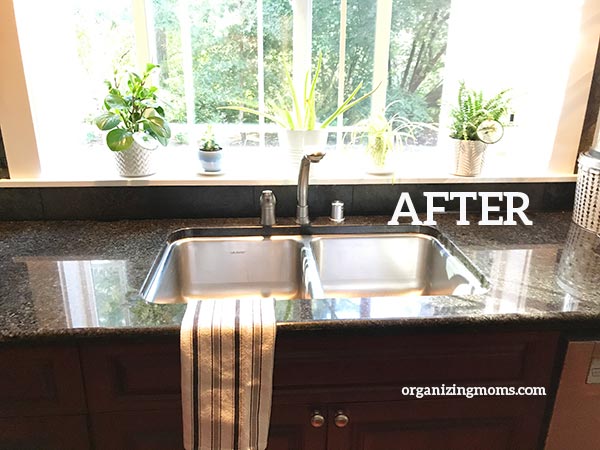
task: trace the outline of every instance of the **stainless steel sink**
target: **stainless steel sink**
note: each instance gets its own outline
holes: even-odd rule
[[[486,291],[486,280],[459,250],[436,230],[428,227],[310,227],[255,228],[214,230],[207,229],[184,229],[172,234],[156,260],[141,290],[141,294],[148,302],[167,303],[181,303],[189,300],[268,297],[278,299],[302,299],[344,297],[380,297],[385,296],[475,294]]]
[[[460,260],[452,255],[436,238],[425,234],[408,233],[388,235],[372,235],[318,236],[311,242],[322,288],[326,297],[365,297],[423,295],[450,295],[456,292],[474,293],[481,285]]]
[[[197,237],[177,239],[169,243],[156,262],[150,277],[146,281],[142,293],[146,300],[161,303],[179,303],[193,300],[231,298],[270,297],[280,299],[303,298],[301,256],[302,241],[300,237],[277,237],[248,236],[246,237]]]

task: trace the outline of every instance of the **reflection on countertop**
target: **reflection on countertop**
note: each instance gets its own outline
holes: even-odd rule
[[[138,290],[167,235],[175,229],[189,226],[216,227],[256,225],[254,219],[206,219],[202,220],[157,220],[105,222],[0,222],[0,340],[78,335],[90,337],[109,334],[177,333],[186,305],[155,305],[146,303],[138,296]],[[569,212],[559,213],[530,213],[534,226],[455,226],[455,215],[439,216],[439,227],[480,269],[489,279],[492,288],[486,294],[476,296],[390,297],[315,300],[278,300],[275,307],[280,329],[389,326],[418,327],[497,324],[555,323],[567,327],[585,323],[591,326],[600,326],[600,237],[571,224]],[[386,224],[388,217],[347,217],[347,223],[353,225]]]

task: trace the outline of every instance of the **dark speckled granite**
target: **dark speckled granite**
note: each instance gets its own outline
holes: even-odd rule
[[[455,226],[456,215],[438,216],[439,228],[478,266],[491,282],[491,290],[485,295],[469,297],[421,297],[288,301],[277,301],[278,332],[326,329],[376,331],[390,328],[397,330],[508,327],[600,330],[600,238],[571,224],[570,213],[560,213],[530,213],[535,225],[509,227]],[[132,335],[176,334],[186,305],[150,305],[140,300],[137,291],[168,234],[178,228],[191,226],[214,227],[255,225],[252,219],[208,219],[99,222],[78,221],[60,222],[0,222],[0,341],[23,341],[74,336],[89,337]],[[385,224],[389,217],[349,217],[346,223],[360,225]],[[328,224],[326,218],[316,224]]]

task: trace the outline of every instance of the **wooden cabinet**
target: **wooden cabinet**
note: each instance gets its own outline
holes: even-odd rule
[[[81,355],[83,371],[86,382],[86,391],[89,409],[92,413],[103,412],[146,410],[165,410],[178,408],[181,404],[180,383],[180,358],[178,337],[170,339],[137,341],[127,340],[120,340],[109,342],[98,342],[81,345]]]
[[[313,427],[311,424],[311,417],[315,414],[316,410],[310,405],[285,405],[274,403],[272,407],[272,411],[267,450],[302,450],[306,449],[315,450],[327,450],[327,410],[319,411],[323,417],[323,424],[319,427]]]
[[[348,336],[338,332],[286,333],[277,337],[273,384],[273,401],[268,450],[414,450],[442,448],[446,450],[531,450],[541,447],[544,435],[544,415],[548,408],[548,397],[428,397],[420,399],[406,395],[402,388],[445,385],[472,386],[544,386],[549,394],[557,351],[558,332],[523,332],[420,334],[381,333]],[[158,339],[115,339],[108,341],[83,341],[77,346],[0,349],[0,448],[69,448],[171,450],[182,448],[179,345],[177,336]]]
[[[91,414],[91,427],[93,439],[93,448],[99,450],[174,450],[183,448],[183,443],[181,419],[181,408],[152,411],[124,411],[108,413],[99,413]]]
[[[83,450],[91,448],[87,426],[86,416],[81,415],[77,416],[52,416],[17,418],[0,418],[0,448],[5,450]]]
[[[85,401],[77,346],[55,346],[25,347],[19,346],[0,348],[0,417],[18,417],[85,413]]]
[[[497,450],[536,449],[538,444],[541,417],[530,419],[527,410],[514,409],[511,405],[484,398],[467,400],[463,399],[440,399],[430,400],[343,404],[334,409],[330,409],[330,416],[328,438],[328,450],[383,450],[400,449],[423,450],[439,449],[450,450]],[[347,417],[347,425],[340,428],[335,425],[335,418],[338,414]]]
[[[89,448],[89,438],[87,425],[85,400],[78,349],[75,345],[45,345],[36,347],[12,346],[0,349],[0,449],[11,449],[78,450]]]
[[[543,386],[550,393],[558,335],[550,333],[502,333],[473,335],[465,334],[404,336],[392,335],[351,337],[341,336],[307,336],[300,342],[280,340],[277,344],[278,357],[274,368],[274,403],[279,408],[297,412],[287,419],[299,437],[311,433],[310,409],[319,409],[326,420],[323,427],[317,429],[323,439],[307,446],[272,448],[326,448],[330,450],[393,450],[397,449],[426,450],[441,448],[448,450],[530,450],[542,447],[544,427],[543,417],[548,406],[547,397],[502,396],[480,397],[426,397],[419,399],[405,394],[402,388],[446,385],[469,386]],[[278,417],[274,414],[271,424],[279,428]]]

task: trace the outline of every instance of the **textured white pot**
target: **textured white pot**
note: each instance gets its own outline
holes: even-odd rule
[[[132,146],[126,150],[113,152],[120,176],[125,177],[142,177],[154,174],[157,170],[155,151],[158,145],[157,141],[143,141],[140,139],[134,139]]]
[[[454,171],[452,173],[459,176],[476,176],[480,174],[484,160],[484,156],[487,145],[481,141],[463,140],[454,139],[455,151]]]
[[[289,161],[294,167],[298,167],[303,156],[307,151],[311,150],[311,147],[316,147],[315,150],[324,151],[327,141],[328,131],[323,129],[309,130],[285,130],[283,129],[279,131],[279,139],[280,145],[287,153]]]

